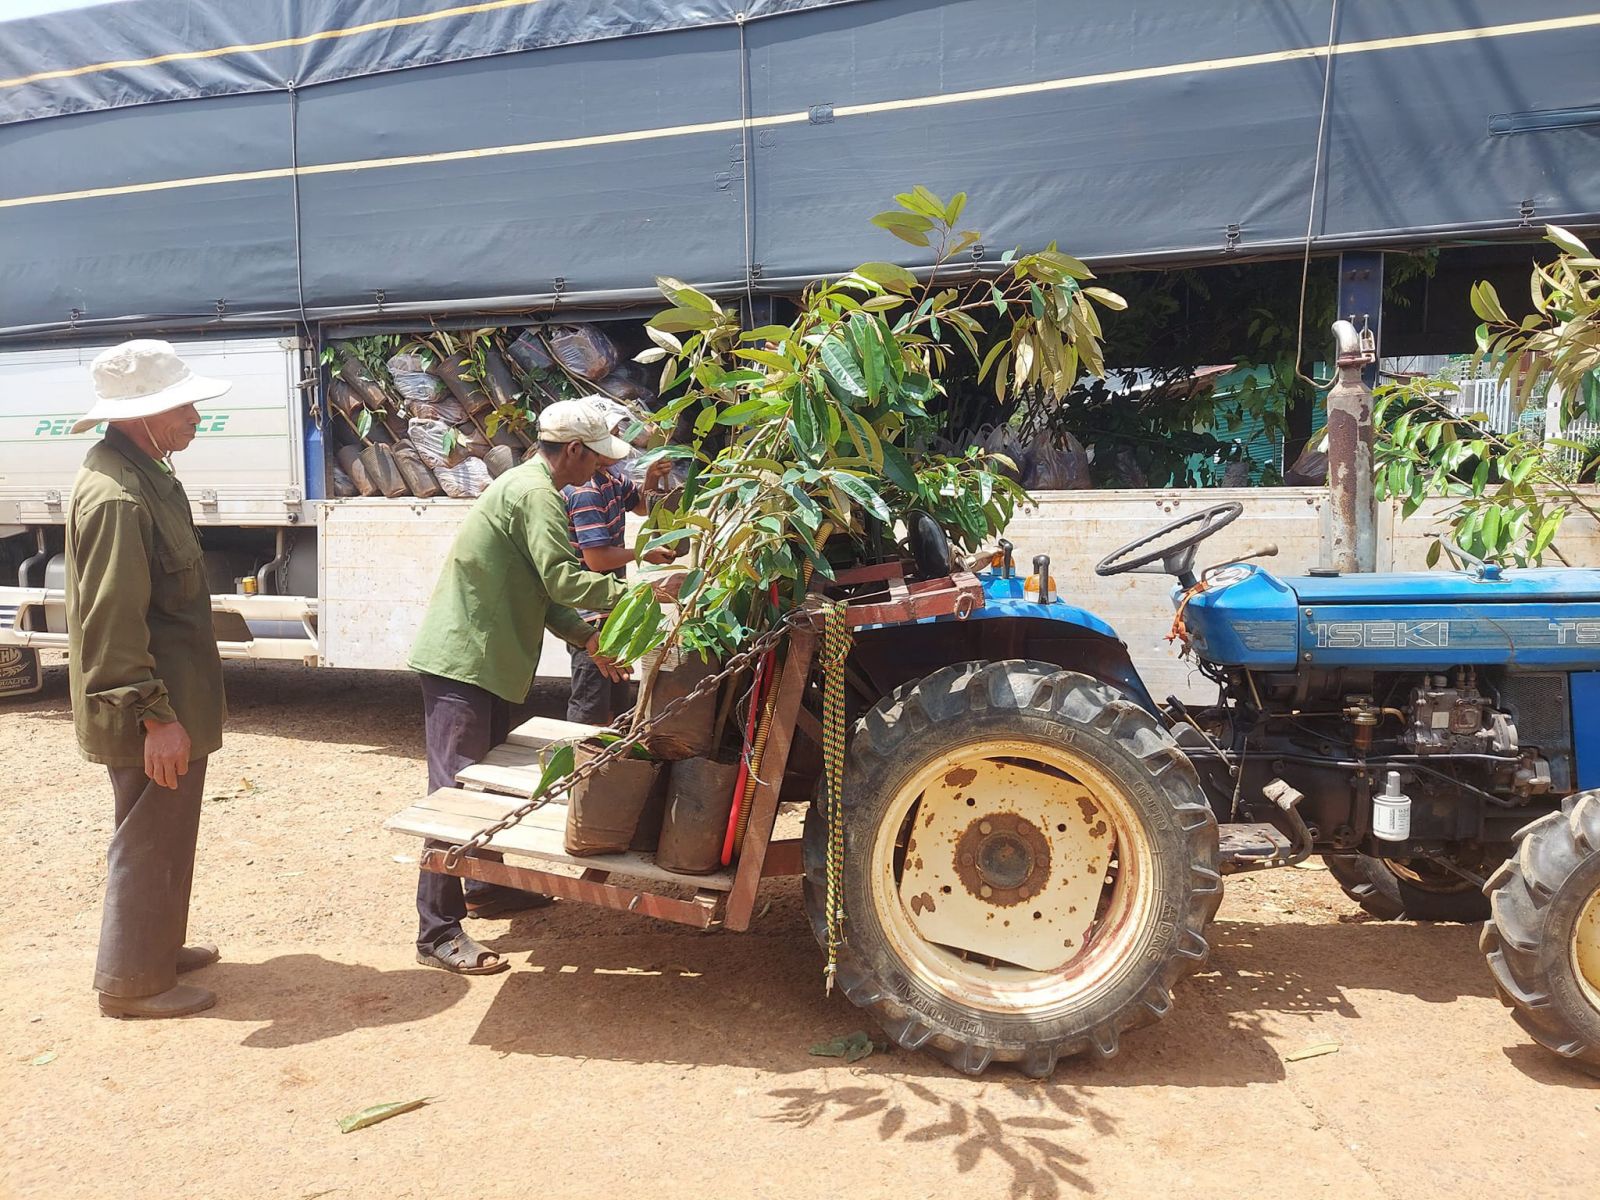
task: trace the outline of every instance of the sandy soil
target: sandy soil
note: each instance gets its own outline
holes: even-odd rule
[[[62,667],[52,666],[42,695],[0,707],[0,835],[17,897],[0,990],[0,1197],[139,1197],[681,1196],[1040,1197],[1199,1194],[1367,1197],[1593,1196],[1600,1139],[1600,1082],[1551,1059],[1524,1038],[1495,999],[1471,929],[1360,921],[1323,871],[1288,871],[1231,883],[1207,972],[1182,987],[1167,1021],[1129,1038],[1114,1061],[1065,1064],[1048,1084],[999,1073],[971,1081],[918,1054],[880,1053],[852,1066],[808,1055],[810,1045],[866,1026],[847,1001],[822,997],[820,956],[804,923],[795,880],[767,884],[768,911],[751,934],[709,934],[571,905],[476,931],[515,962],[508,974],[470,981],[415,966],[411,955],[415,845],[378,827],[423,786],[419,700],[410,678],[230,663],[231,728],[208,781],[191,931],[222,944],[225,961],[195,977],[222,995],[217,1008],[185,1022],[143,1023],[100,1019],[90,989],[111,797],[103,772],[76,757]],[[348,1136],[334,1120],[376,1102],[433,1096],[429,1106]],[[1338,1053],[1291,1063],[1287,1054],[1332,1041]],[[560,710],[555,692],[538,697],[544,712]]]

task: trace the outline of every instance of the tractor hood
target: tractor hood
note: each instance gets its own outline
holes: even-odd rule
[[[1487,570],[1484,575],[1462,572],[1278,577],[1254,565],[1235,564],[1207,573],[1205,585],[1182,606],[1180,625],[1191,649],[1211,663],[1265,670],[1284,670],[1313,666],[1443,670],[1455,664],[1513,664],[1600,671],[1600,571],[1580,569]]]
[[[1493,603],[1527,601],[1557,601],[1600,600],[1600,571],[1587,569],[1541,568],[1537,569],[1510,569],[1483,579],[1469,572],[1438,572],[1284,577],[1281,581],[1305,604],[1362,604]]]

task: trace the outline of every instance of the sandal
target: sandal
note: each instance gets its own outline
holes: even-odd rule
[[[459,975],[490,975],[509,969],[511,963],[497,953],[482,946],[463,931],[426,951],[419,949],[416,956],[418,964],[443,969]]]
[[[508,890],[480,901],[466,900],[466,914],[469,918],[492,919],[547,907],[555,903],[554,898],[546,895],[515,890]]]

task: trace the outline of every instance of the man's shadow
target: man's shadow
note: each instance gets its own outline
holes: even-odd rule
[[[195,975],[193,981],[218,992],[218,1004],[201,1018],[267,1023],[244,1037],[242,1045],[257,1048],[281,1048],[317,1042],[362,1029],[416,1022],[443,1012],[465,995],[471,983],[467,978],[420,966],[389,970],[356,963],[338,962],[313,954],[288,954],[259,963],[221,962]]]

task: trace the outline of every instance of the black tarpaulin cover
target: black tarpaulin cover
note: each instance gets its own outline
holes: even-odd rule
[[[133,0],[90,6],[16,0],[29,15],[0,22],[0,337],[24,337],[57,329],[270,321],[384,311],[604,302],[642,295],[658,273],[734,290],[781,291],[868,258],[927,259],[866,221],[912,183],[971,194],[967,218],[986,233],[985,254],[1051,240],[1092,261],[1204,261],[1296,249],[1310,231],[1317,245],[1412,245],[1600,218],[1600,5],[1563,0],[1341,0],[1329,53],[1332,0],[759,0],[599,4],[585,0]]]

